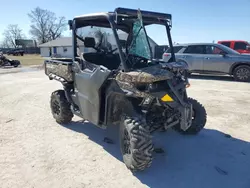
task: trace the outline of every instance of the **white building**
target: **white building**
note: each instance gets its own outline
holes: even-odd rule
[[[58,38],[54,40],[39,45],[40,49],[40,55],[43,57],[49,57],[55,54],[57,54],[64,57],[72,57],[72,37],[61,37],[63,38]],[[80,44],[80,49],[83,50],[84,50],[84,45],[82,44]]]
[[[43,57],[49,57],[56,54],[57,55],[63,57],[72,57],[72,51],[73,53],[72,44],[72,37],[61,37],[63,38],[58,38],[54,40],[39,45],[40,49],[40,55]],[[83,42],[79,40],[78,39],[78,44],[80,48],[81,52],[86,52],[94,50],[90,48],[85,48]],[[113,49],[114,48],[117,47],[113,36],[111,35],[112,36],[108,36],[108,40],[111,44]],[[152,53],[154,54],[155,50],[155,46],[157,46],[157,44],[150,38],[149,37],[149,42],[152,49]],[[123,34],[119,34],[119,39],[121,40],[125,40],[127,39],[127,35]]]

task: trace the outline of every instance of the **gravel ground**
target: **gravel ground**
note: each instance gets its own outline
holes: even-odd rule
[[[205,129],[198,136],[183,136],[171,130],[164,133],[154,133],[155,146],[164,149],[164,153],[156,153],[152,166],[145,171],[133,174],[126,168],[121,159],[117,134],[117,128],[113,127],[107,130],[101,130],[87,123],[81,123],[79,118],[75,117],[71,125],[63,126],[56,123],[52,117],[49,106],[49,100],[51,92],[62,87],[57,81],[49,81],[41,70],[7,74],[0,74],[0,188],[33,188],[59,188],[108,187],[132,187],[197,188],[223,188],[250,188],[250,115],[250,84],[234,82],[227,78],[217,78],[195,76],[190,80],[191,86],[188,90],[189,95],[199,100],[206,108],[208,115],[208,121]],[[114,140],[114,145],[103,142],[104,137],[108,137]]]

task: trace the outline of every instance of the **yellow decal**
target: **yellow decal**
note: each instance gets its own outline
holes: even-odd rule
[[[174,100],[167,94],[165,95],[160,99],[165,102],[170,102]]]

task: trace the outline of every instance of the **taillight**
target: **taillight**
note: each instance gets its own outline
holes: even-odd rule
[[[165,53],[163,54],[165,57],[170,56],[170,54]]]

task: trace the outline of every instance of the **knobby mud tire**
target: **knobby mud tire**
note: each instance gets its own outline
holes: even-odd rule
[[[70,123],[73,117],[73,114],[70,108],[70,103],[67,101],[64,90],[56,90],[58,91],[54,91],[51,95],[50,105],[52,114],[57,123],[62,124],[66,124]]]
[[[151,166],[151,165],[153,158],[153,151],[152,136],[151,136],[149,131],[145,126],[145,124],[141,122],[138,118],[124,117],[120,126],[120,144],[124,162],[126,164],[127,168],[131,170],[132,171],[141,171]]]
[[[194,114],[192,122],[192,125],[185,131],[181,129],[179,124],[178,124],[172,128],[176,129],[175,130],[183,134],[187,134],[192,135],[198,134],[204,127],[206,123],[207,119],[207,114],[205,109],[203,105],[201,104],[196,100],[192,98],[188,98],[188,101],[192,104],[193,108]]]

